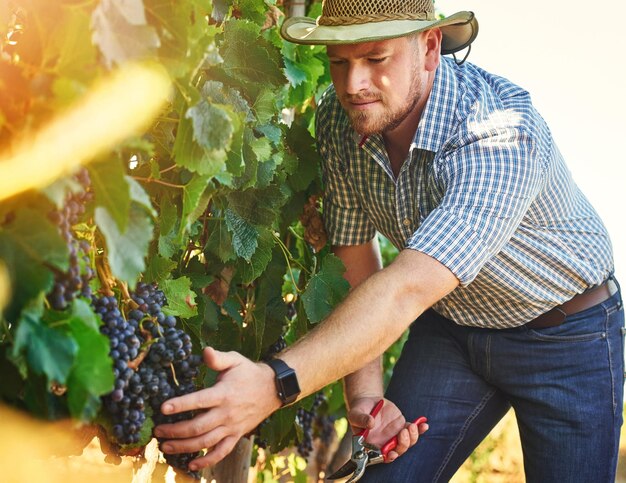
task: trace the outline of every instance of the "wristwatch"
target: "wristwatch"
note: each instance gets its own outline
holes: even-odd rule
[[[264,362],[272,368],[275,373],[275,381],[278,395],[284,406],[291,404],[296,400],[301,391],[295,371],[280,359],[270,359]]]

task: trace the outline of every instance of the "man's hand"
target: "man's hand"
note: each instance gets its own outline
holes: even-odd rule
[[[282,406],[275,389],[274,373],[270,367],[261,363],[255,363],[235,352],[220,352],[207,347],[203,353],[205,362],[208,367],[220,373],[214,386],[166,401],[161,408],[163,414],[173,414],[193,410],[200,411],[193,419],[172,424],[164,424],[155,428],[155,435],[166,440],[160,447],[166,453],[196,452],[206,448],[209,452],[204,456],[196,459],[190,463],[189,469],[194,471],[204,467],[214,465],[230,453],[239,439],[253,430],[273,412]]]
[[[361,397],[351,401],[348,419],[355,433],[364,428],[370,428],[367,442],[376,446],[381,447],[396,435],[399,443],[396,448],[389,452],[387,462],[391,462],[403,454],[416,443],[420,435],[428,430],[428,423],[423,423],[418,426],[412,423],[407,423],[405,418],[395,404],[386,399],[384,405],[375,419],[369,414],[379,400],[379,397]]]

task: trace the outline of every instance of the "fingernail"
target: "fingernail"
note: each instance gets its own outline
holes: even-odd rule
[[[162,408],[162,412],[165,414],[171,413],[174,409],[173,405],[169,404],[165,404]]]
[[[192,464],[191,463],[188,467],[190,471],[196,471],[198,469],[196,465]]]
[[[172,445],[168,444],[164,444],[161,449],[162,449],[163,452],[168,452],[173,451],[173,449]]]
[[[155,429],[154,432],[154,436],[159,437],[160,437],[164,436],[163,432],[159,429]]]

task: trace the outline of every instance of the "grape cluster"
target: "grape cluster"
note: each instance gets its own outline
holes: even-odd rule
[[[318,418],[316,414],[321,405],[325,402],[325,397],[322,392],[318,392],[315,397],[311,410],[307,410],[301,407],[297,411],[296,416],[299,423],[303,430],[303,439],[298,441],[297,449],[299,454],[305,459],[309,456],[313,449],[314,431],[314,424]]]
[[[261,360],[267,361],[276,355],[281,352],[287,347],[287,343],[284,337],[282,335],[269,347],[261,358]]]
[[[89,243],[83,240],[79,241],[74,237],[72,226],[76,224],[85,212],[85,205],[93,199],[93,193],[90,188],[91,184],[88,172],[84,167],[76,174],[75,178],[81,185],[83,190],[76,193],[69,193],[62,208],[49,213],[49,218],[58,226],[60,234],[68,245],[69,253],[69,268],[65,273],[55,269],[54,285],[47,297],[52,308],[56,310],[64,310],[76,296],[81,295],[87,298],[91,298],[90,280],[94,277],[94,273],[90,266],[88,253],[90,249]],[[81,263],[85,267],[81,270]]]
[[[120,311],[116,298],[104,296],[99,298],[94,297],[92,303],[95,312],[102,318],[103,324],[99,330],[109,338],[110,344],[110,356],[113,360],[115,381],[113,391],[104,397],[103,403],[112,423],[112,434],[116,441],[125,445],[138,443],[140,438],[140,430],[146,418],[145,413],[145,392],[140,375],[129,366],[129,362],[137,358],[142,341],[138,334],[138,325],[136,321],[125,319]]]
[[[93,298],[94,308],[104,322],[100,330],[110,338],[110,355],[114,362],[115,386],[113,391],[104,397],[104,406],[112,422],[112,435],[117,443],[122,445],[137,444],[140,440],[141,429],[146,419],[146,408],[151,407],[154,425],[189,419],[194,414],[183,414],[164,416],[160,411],[161,403],[170,398],[187,394],[195,390],[194,380],[202,362],[201,357],[192,353],[192,343],[189,335],[177,327],[177,317],[163,314],[162,307],[168,303],[165,296],[154,284],[139,283],[135,291],[130,293],[133,307],[125,319],[114,297]],[[167,463],[174,467],[186,471],[189,462],[200,455],[200,453],[165,455]],[[198,478],[200,474],[188,472],[192,476]]]

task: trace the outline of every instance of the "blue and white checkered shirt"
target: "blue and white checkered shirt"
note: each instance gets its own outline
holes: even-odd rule
[[[381,135],[375,135],[363,140],[355,133],[332,88],[327,89],[318,106],[316,130],[319,150],[322,157],[325,188],[324,216],[330,242],[334,245],[353,245],[368,242],[380,231],[399,249],[414,249],[433,257],[452,271],[460,281],[460,286],[433,307],[436,311],[459,324],[478,327],[505,328],[521,325],[589,288],[602,283],[613,270],[612,248],[607,232],[596,212],[574,182],[545,122],[533,107],[528,93],[512,83],[468,63],[458,66],[450,59],[442,58],[432,90],[407,157],[397,178],[393,174]]]

